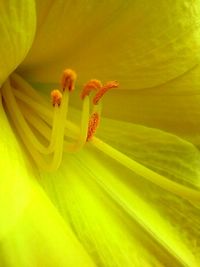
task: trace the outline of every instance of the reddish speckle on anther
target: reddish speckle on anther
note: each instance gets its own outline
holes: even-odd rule
[[[51,96],[52,104],[55,108],[55,106],[60,106],[62,98],[62,93],[57,89],[51,91]]]
[[[97,90],[101,88],[102,86],[101,82],[99,80],[93,79],[89,81],[84,85],[81,95],[81,99],[84,99],[85,97],[85,96],[89,95],[92,90]]]
[[[97,105],[100,100],[107,91],[111,89],[116,88],[120,85],[119,84],[117,81],[110,81],[108,82],[102,87],[100,89],[94,97],[93,100],[93,104],[96,105]]]
[[[64,92],[67,88],[70,92],[71,91],[74,89],[75,81],[77,77],[77,76],[76,72],[70,69],[65,69],[67,70],[64,70],[61,81],[61,85]]]
[[[91,116],[89,122],[88,128],[87,141],[90,141],[94,135],[98,126],[99,126],[100,118],[99,114],[96,112],[94,112]]]

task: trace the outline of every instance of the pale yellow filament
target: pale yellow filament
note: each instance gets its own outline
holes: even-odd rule
[[[64,122],[66,117],[68,106],[68,91],[65,92],[61,106],[62,107],[55,107],[53,127],[53,129],[51,137],[51,141],[48,147],[46,147],[40,142],[31,129],[25,119],[16,101],[11,88],[9,79],[2,88],[2,92],[5,103],[11,117],[23,141],[31,153],[32,156],[39,166],[41,166],[47,170],[54,170],[58,168],[61,162],[62,158],[63,145],[64,133],[64,129],[63,120]],[[52,160],[48,163],[43,159],[41,154],[48,154],[53,153]]]
[[[81,123],[81,127],[80,132],[77,127],[72,126],[72,123],[68,121],[64,120],[61,122],[68,128],[73,129],[77,132],[78,129],[78,137],[74,144],[69,143],[64,145],[64,150],[70,152],[75,152],[81,149],[85,143],[87,135],[88,124],[89,116],[89,98],[87,95],[83,101],[83,107]],[[19,91],[15,89],[13,89],[14,95],[19,99],[25,103],[30,107],[33,109],[42,116],[45,121],[48,117],[48,122],[49,124],[49,120],[52,116],[52,112],[47,108],[40,103],[35,101],[30,97]],[[57,117],[55,117],[55,120],[57,120]],[[67,130],[65,133],[66,133],[67,136]]]
[[[75,143],[64,142],[64,151],[73,153],[76,152],[82,148],[86,141],[88,127],[89,113],[89,98],[85,98],[83,102],[83,107],[81,123],[81,128],[78,136],[79,136]],[[29,123],[40,132],[43,137],[45,137],[45,139],[49,141],[50,139],[51,131],[50,129],[44,121],[38,116],[33,114],[33,112],[30,112],[28,108],[22,103],[20,108],[24,111],[24,115]],[[76,130],[76,134],[77,136],[77,132]]]
[[[29,110],[26,105],[25,106],[23,102],[20,102],[20,107],[24,115],[24,116],[29,123],[31,125],[48,141],[50,141],[52,134],[51,126],[50,126],[40,117],[35,113]]]
[[[174,194],[187,200],[194,201],[200,201],[200,192],[196,190],[187,187],[171,180],[159,174],[139,163],[135,161],[119,151],[110,146],[101,140],[95,137],[91,140],[91,144],[92,144],[98,149],[129,169],[140,176],[146,179],[160,187]]]
[[[9,108],[9,111],[15,116],[16,120],[16,124],[18,124],[22,132],[27,135],[27,140],[41,153],[45,153],[46,151],[46,149],[44,145],[39,142],[39,141],[33,133],[29,126],[25,120],[23,115],[17,103],[12,91],[9,80],[7,80],[2,89],[3,96],[6,103]]]
[[[9,87],[10,85],[8,81],[7,83],[3,85],[2,90],[2,94],[3,98],[6,103],[6,107],[13,122],[22,140],[30,153],[32,157],[37,163],[40,168],[48,169],[48,163],[44,161],[42,156],[41,155],[35,148],[32,144],[27,138],[26,134],[18,122],[19,117],[17,120],[15,110],[14,112],[11,105],[9,102],[9,93],[7,96],[7,92],[9,92]]]
[[[29,83],[16,73],[12,73],[10,77],[11,83],[11,84],[13,87],[14,88],[20,88],[20,91],[24,93],[25,97],[27,95],[31,97],[33,99],[39,102],[43,105],[48,106],[48,105],[42,96],[36,92],[36,91]]]
[[[58,168],[60,165],[62,160],[63,148],[64,136],[64,132],[65,126],[63,122],[65,121],[68,109],[68,107],[69,93],[67,89],[63,94],[61,106],[56,108],[58,112],[58,114],[56,114],[55,129],[53,126],[53,130],[52,135],[54,135],[55,140],[53,145],[55,145],[55,150],[53,155],[53,159],[50,165],[49,166],[49,171],[58,169]]]
[[[77,141],[76,140],[74,144],[68,144],[64,146],[64,150],[68,152],[76,152],[81,149],[84,145],[86,141],[88,129],[89,113],[89,98],[90,97],[86,96],[83,101],[83,107],[82,112],[81,125],[80,132]]]
[[[37,113],[37,115],[41,117],[46,122],[50,125],[51,125],[52,118],[53,114],[53,110],[51,110],[47,107],[40,103],[35,101],[31,98],[31,96],[26,95],[22,92],[19,91],[15,89],[13,89],[13,92],[14,94],[18,99],[26,104]],[[71,122],[69,120],[65,120],[64,123],[67,130],[72,131],[73,134],[77,134],[77,136],[79,132],[79,128]]]

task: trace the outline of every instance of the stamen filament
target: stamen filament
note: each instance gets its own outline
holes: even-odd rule
[[[150,169],[135,161],[119,151],[110,146],[101,140],[95,137],[91,140],[91,144],[104,153],[129,169],[133,171],[133,172],[146,179],[160,187],[178,196],[190,201],[200,201],[200,192],[194,189],[189,188],[176,182],[172,181],[164,176],[157,173]]]
[[[13,94],[20,100],[25,103],[39,114],[41,114],[46,117],[50,119],[52,118],[53,114],[53,110],[51,110],[47,108],[41,103],[35,101],[29,96],[20,91],[17,90],[13,88]]]
[[[24,115],[27,121],[48,141],[52,140],[51,139],[52,132],[51,129],[52,125],[50,123],[50,128],[47,124],[47,122],[46,122],[38,116],[32,112],[22,103],[21,106],[20,106],[24,113]],[[65,141],[64,142],[64,148],[68,146],[70,144]],[[73,151],[66,151],[69,152],[75,152]]]
[[[39,167],[43,169],[47,169],[49,164],[46,162],[44,160],[40,153],[36,150],[32,143],[28,141],[26,134],[21,127],[16,117],[15,111],[13,111],[12,107],[10,104],[9,99],[10,101],[9,94],[7,95],[6,91],[7,92],[9,92],[9,90],[10,85],[8,80],[2,87],[2,93],[4,100],[6,103],[6,107],[15,126],[22,140],[30,153],[32,157],[37,163]]]
[[[53,156],[53,159],[51,163],[49,165],[49,171],[56,170],[60,165],[62,160],[63,148],[64,137],[65,123],[64,124],[68,110],[69,91],[67,90],[66,89],[63,93],[62,102],[59,108],[57,108],[58,114],[56,114],[57,118],[56,124],[55,149]]]
[[[46,105],[48,105],[47,104],[43,97],[39,94],[33,88],[29,83],[16,73],[12,73],[11,76],[10,81],[11,79],[11,86],[18,89],[23,92],[25,96],[27,95],[38,102],[38,100],[41,104]]]
[[[37,164],[50,171],[55,170],[59,167],[62,159],[63,145],[64,136],[65,120],[68,108],[68,90],[64,94],[62,103],[60,107],[56,106],[55,109],[55,117],[54,125],[52,134],[53,138],[50,143],[48,147],[46,147],[42,144],[41,144],[32,131],[25,119],[20,109],[19,108],[12,91],[10,84],[8,80],[4,85],[2,89],[3,96],[6,103],[7,108],[20,135],[22,140],[31,151],[30,152]],[[52,160],[49,164],[45,162],[40,154],[49,154],[53,152],[53,147],[55,147]]]
[[[78,140],[73,144],[65,143],[66,150],[69,152],[74,152],[81,148],[85,142],[87,135],[87,131],[89,112],[89,100],[88,96],[84,96],[81,129],[79,129],[75,124],[68,120],[66,120],[68,105],[69,91],[65,90],[62,104],[54,113],[54,119],[52,124],[53,111],[48,108],[48,104],[38,96],[29,84],[15,74],[12,77],[15,87],[19,88],[17,90],[11,87],[9,80],[2,86],[2,95],[6,104],[6,107],[23,141],[36,163],[42,168],[48,170],[53,170],[57,169],[61,162],[63,149],[64,135],[68,136],[70,132],[79,136]],[[200,193],[196,190],[177,183],[151,170],[120,152],[97,138],[93,137],[91,140],[91,144],[112,158],[142,177],[166,190],[190,201],[200,201]],[[36,137],[26,121],[25,118],[47,139],[51,141],[48,147],[44,146]],[[94,106],[92,114],[97,113],[100,117],[101,109],[101,104]],[[43,157],[47,154],[53,154],[50,163],[45,161]],[[72,89],[74,85],[74,80],[70,80],[70,84],[68,80],[67,86]],[[97,104],[105,91],[105,88],[101,93],[97,94]],[[21,110],[30,110],[30,108],[35,111],[36,117],[30,111],[21,113]],[[15,95],[20,102],[21,100],[24,104],[19,107],[17,102],[15,99]],[[106,84],[109,89],[114,86],[112,84]],[[54,129],[51,135],[51,127]],[[65,132],[65,126],[69,132]],[[26,104],[29,108],[29,109],[26,108]]]
[[[79,136],[77,140],[74,144],[69,144],[65,145],[64,150],[67,152],[76,152],[81,149],[84,145],[86,141],[88,129],[89,113],[89,98],[90,97],[86,96],[83,101],[83,106],[82,113],[81,124]]]
[[[35,136],[29,126],[25,120],[23,115],[17,103],[13,94],[9,80],[8,79],[2,88],[3,96],[8,108],[9,108],[10,113],[13,113],[15,118],[15,124],[17,124],[19,125],[21,130],[19,131],[25,133],[27,140],[41,153],[46,153],[46,147],[42,144],[39,141]]]
[[[52,140],[51,139],[52,132],[51,129],[52,125],[50,128],[46,122],[38,116],[29,110],[24,103],[21,103],[20,107],[23,112],[24,116],[29,123],[30,124],[48,141]]]
[[[14,94],[18,99],[26,104],[38,114],[44,121],[50,125],[51,125],[52,118],[53,114],[53,111],[46,107],[47,106],[35,101],[30,97],[15,89],[13,89],[13,92]],[[74,134],[78,134],[79,130],[77,126],[70,121],[69,120],[65,120],[65,127]]]
[[[81,127],[78,139],[75,143],[64,142],[64,151],[72,153],[76,152],[82,148],[86,141],[88,127],[89,113],[89,99],[90,98],[86,97],[83,102],[83,107],[81,123]],[[28,108],[22,103],[21,105],[21,109],[23,110],[24,115],[29,123],[36,129],[37,129],[44,138],[49,141],[50,140],[51,132],[50,128],[44,123],[42,119],[40,119],[37,115],[33,115],[33,112],[30,112]]]

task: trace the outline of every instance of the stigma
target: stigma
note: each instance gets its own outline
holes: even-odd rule
[[[92,79],[85,83],[81,92],[80,97],[82,101],[82,111],[80,125],[76,125],[68,118],[69,102],[70,94],[75,90],[77,75],[75,71],[71,69],[65,69],[61,76],[60,88],[54,89],[50,92],[51,106],[35,89],[18,75],[14,73],[11,76],[5,83],[2,88],[2,97],[11,119],[22,141],[28,150],[36,165],[40,168],[49,171],[54,171],[58,169],[62,161],[63,152],[74,153],[82,149],[87,143],[91,141],[96,133],[100,123],[102,104],[102,98],[107,91],[118,86],[116,81],[105,83],[103,86],[100,80]],[[91,102],[90,99],[93,91],[95,94]]]

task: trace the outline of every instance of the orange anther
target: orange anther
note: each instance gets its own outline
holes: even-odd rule
[[[77,77],[76,73],[72,70],[71,69],[68,69],[64,70],[61,81],[61,85],[64,92],[67,88],[70,92],[71,91],[74,89],[75,81]]]
[[[91,80],[85,84],[83,90],[81,94],[81,99],[84,99],[85,97],[85,96],[89,95],[92,90],[96,90],[101,88],[102,86],[101,82],[99,80],[93,79]]]
[[[54,106],[60,106],[62,98],[62,93],[57,89],[53,90],[52,90],[51,94],[52,104]]]
[[[90,141],[94,135],[96,131],[98,126],[99,126],[100,118],[99,114],[96,112],[92,114],[90,118],[88,128],[87,141]]]
[[[96,105],[97,105],[100,100],[107,91],[111,89],[116,88],[120,85],[119,84],[117,81],[110,81],[108,82],[101,88],[100,89],[94,97],[93,100],[93,104]]]

